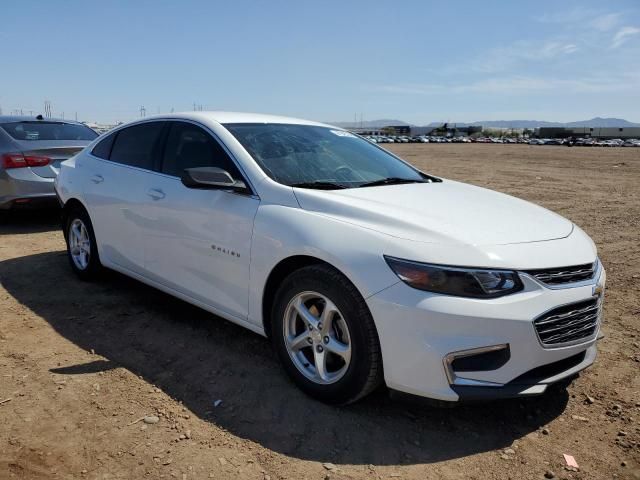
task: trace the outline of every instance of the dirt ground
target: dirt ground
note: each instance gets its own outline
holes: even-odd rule
[[[113,272],[98,284],[82,283],[74,277],[68,265],[55,213],[11,215],[0,228],[0,478],[177,479],[439,479],[543,479],[545,474],[570,479],[640,478],[640,148],[575,148],[517,145],[435,145],[407,144],[388,147],[427,172],[495,189],[538,203],[571,219],[593,236],[608,273],[604,330],[598,361],[570,386],[539,398],[443,409],[391,401],[383,390],[349,408],[333,408],[308,399],[285,378],[266,339]],[[575,456],[579,472],[565,469],[564,453]],[[149,425],[139,420],[146,415],[158,416],[160,422]]]

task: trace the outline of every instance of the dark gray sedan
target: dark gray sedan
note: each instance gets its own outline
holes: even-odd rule
[[[53,182],[59,171],[60,163],[76,154],[98,136],[96,132],[81,123],[52,118],[16,116],[0,116],[0,211],[21,207],[37,207],[55,204],[56,198],[53,187]]]

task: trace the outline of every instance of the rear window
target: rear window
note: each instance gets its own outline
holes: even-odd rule
[[[0,127],[14,139],[22,141],[36,141],[67,140],[94,140],[98,135],[95,131],[83,125],[58,122],[39,122],[16,122],[0,124]]]
[[[104,159],[109,159],[116,132],[109,135],[104,139],[97,143],[97,145],[93,148],[92,153],[95,156]]]

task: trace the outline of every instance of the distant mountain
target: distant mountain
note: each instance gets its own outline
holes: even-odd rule
[[[541,127],[560,127],[565,126],[564,124],[557,122],[530,120],[500,120],[496,121],[490,121],[474,122],[469,125],[488,127],[501,128],[526,128],[531,129]]]
[[[624,119],[612,118],[606,118],[596,117],[592,119],[584,121],[572,122],[565,124],[570,127],[611,127],[615,128],[630,127],[640,127],[640,123],[636,123],[630,122]]]
[[[486,127],[507,128],[526,128],[549,127],[566,127],[570,128],[577,127],[599,127],[603,128],[610,127],[616,128],[627,127],[639,127],[640,123],[633,123],[624,119],[595,117],[594,119],[563,123],[559,122],[554,122],[531,120],[488,121],[478,122],[474,122],[469,125],[481,125]]]
[[[381,128],[387,126],[414,126],[411,124],[400,120],[390,119],[377,119],[379,120],[374,120],[358,122],[326,122],[326,123],[344,128]]]
[[[610,127],[614,128],[631,127],[640,127],[640,123],[636,123],[630,122],[624,119],[595,117],[589,120],[576,121],[567,123],[532,120],[502,120],[478,121],[469,123],[461,122],[447,122],[451,126],[455,125],[460,127],[471,126],[478,126],[500,128],[527,128],[531,129],[541,127],[581,127],[594,128],[599,127],[603,128]],[[361,127],[366,128],[379,128],[394,125],[402,125],[415,126],[409,123],[400,120],[388,119],[381,119],[359,122],[326,122],[331,124],[345,128]],[[440,127],[444,122],[432,122],[426,126],[433,127]]]

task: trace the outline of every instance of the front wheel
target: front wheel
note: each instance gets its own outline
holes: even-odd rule
[[[65,229],[65,237],[67,245],[67,252],[69,261],[72,269],[82,280],[93,280],[97,278],[102,268],[98,254],[96,241],[92,225],[88,214],[83,209],[75,208],[66,216]]]
[[[346,404],[354,402],[374,390],[382,381],[382,361],[379,342],[374,323],[365,301],[350,281],[333,268],[323,265],[312,265],[298,270],[287,277],[277,292],[272,313],[272,339],[279,357],[286,371],[296,384],[309,395],[329,404]]]

